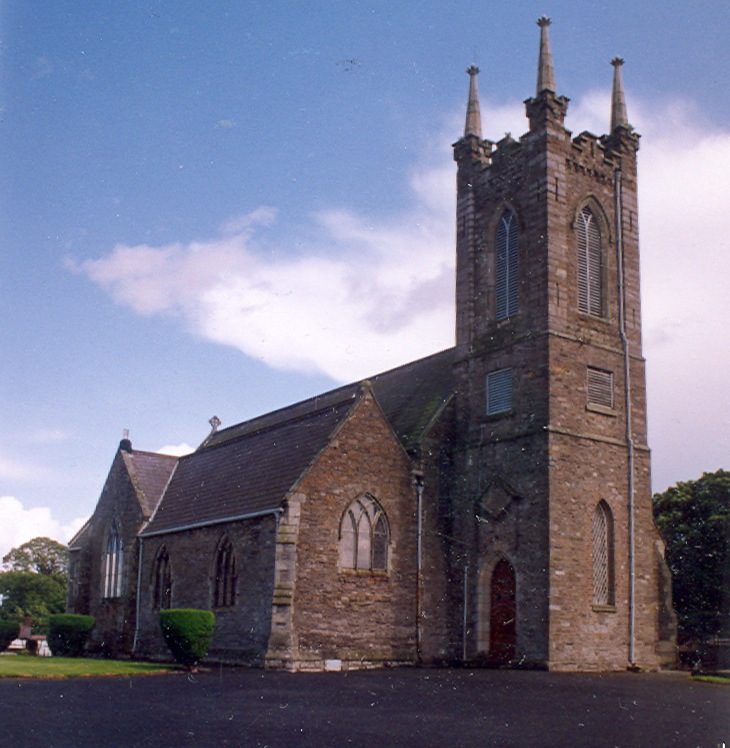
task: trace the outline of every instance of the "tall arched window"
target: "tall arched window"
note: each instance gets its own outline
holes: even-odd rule
[[[123,549],[120,535],[117,526],[113,525],[108,532],[103,561],[103,596],[106,598],[115,598],[121,596],[123,560]]]
[[[225,536],[221,539],[216,553],[215,564],[213,606],[217,608],[224,607],[230,607],[235,606],[237,581],[236,558],[231,541]]]
[[[519,271],[517,219],[512,211],[506,210],[500,219],[496,234],[496,278],[495,287],[496,309],[496,320],[505,319],[517,313],[518,309],[518,293]]]
[[[154,574],[154,595],[153,604],[156,609],[166,609],[171,607],[171,586],[172,582],[169,555],[167,550],[164,545],[158,553],[155,563]]]
[[[581,312],[597,316],[604,316],[603,257],[600,230],[596,217],[588,207],[582,209],[578,217],[576,226],[578,258],[578,305]]]
[[[385,513],[377,501],[370,496],[366,495],[355,500],[348,508],[342,518],[340,530],[340,564],[342,568],[379,571],[387,570],[389,535],[389,527]]]
[[[594,510],[592,529],[592,557],[593,579],[593,604],[600,606],[613,606],[615,602],[614,561],[614,537],[612,512],[605,501],[601,501]]]

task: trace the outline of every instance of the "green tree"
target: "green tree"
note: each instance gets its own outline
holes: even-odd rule
[[[46,575],[58,574],[66,576],[68,566],[68,551],[66,546],[48,537],[36,537],[11,550],[2,559],[5,568],[12,571],[33,572]]]
[[[65,608],[66,594],[68,579],[67,575],[68,553],[66,546],[47,537],[37,537],[13,549],[3,557],[3,567],[7,570],[0,572],[0,618],[22,621],[25,617],[30,616],[36,631],[45,629],[49,615],[63,612]]]
[[[653,497],[654,513],[657,525],[666,544],[666,559],[673,576],[673,599],[678,618],[680,640],[705,640],[713,635],[730,635],[730,471],[719,470],[713,473],[706,473],[698,480],[680,483]]]
[[[7,571],[0,573],[0,595],[2,595],[2,604],[0,608],[0,617],[20,621],[28,615],[32,618],[34,629],[43,630],[50,614],[63,612],[65,608],[66,594],[66,580],[59,574],[48,575],[24,571]]]

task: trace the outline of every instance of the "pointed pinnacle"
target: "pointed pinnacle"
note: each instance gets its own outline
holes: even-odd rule
[[[629,126],[621,72],[621,68],[624,63],[623,59],[619,57],[615,57],[611,62],[614,67],[612,97],[611,118],[610,131],[613,132],[618,126]]]
[[[464,136],[474,135],[480,138],[482,137],[480,107],[478,94],[477,77],[480,69],[472,64],[466,71],[470,75],[469,92],[465,126]]]
[[[549,34],[548,29],[551,23],[550,18],[543,16],[538,19],[537,23],[540,28],[540,43],[538,67],[537,89],[535,94],[539,95],[542,91],[547,90],[556,93],[556,88]]]

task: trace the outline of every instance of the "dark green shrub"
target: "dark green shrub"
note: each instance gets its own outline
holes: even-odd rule
[[[83,653],[85,645],[96,621],[93,616],[73,614],[56,614],[49,617],[47,641],[53,655],[60,656],[80,657]]]
[[[19,625],[17,621],[4,620],[0,620],[0,652],[5,650],[13,640],[17,638],[19,631]]]
[[[160,611],[160,625],[166,644],[177,661],[188,668],[193,667],[207,655],[209,645],[211,640],[215,622],[215,615],[212,611],[193,609],[168,609]]]

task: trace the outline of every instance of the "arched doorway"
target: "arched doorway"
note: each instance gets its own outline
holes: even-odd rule
[[[505,559],[501,559],[494,568],[491,579],[490,596],[489,660],[496,664],[507,664],[515,658],[516,642],[516,586],[514,569],[510,562]]]

